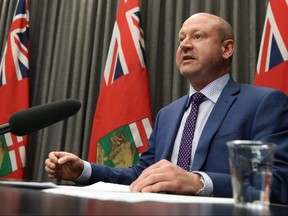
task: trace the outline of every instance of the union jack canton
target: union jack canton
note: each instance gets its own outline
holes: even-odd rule
[[[19,81],[27,77],[28,77],[29,65],[29,56],[28,52],[29,46],[29,14],[28,5],[26,4],[26,0],[19,0],[14,16],[11,26],[4,52],[0,67],[0,87],[6,85],[9,80],[15,78]]]

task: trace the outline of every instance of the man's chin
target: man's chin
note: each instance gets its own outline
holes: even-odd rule
[[[189,79],[196,76],[197,74],[197,70],[193,69],[190,67],[186,67],[184,68],[185,67],[181,68],[180,73],[182,76],[188,79]]]

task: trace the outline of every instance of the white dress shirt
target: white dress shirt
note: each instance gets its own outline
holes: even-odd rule
[[[202,102],[199,106],[198,114],[195,129],[194,136],[192,144],[191,161],[191,168],[192,165],[196,149],[203,129],[211,112],[221,93],[224,87],[227,83],[229,79],[230,75],[226,73],[225,75],[215,80],[202,89],[200,92],[204,94],[206,99]],[[185,123],[191,109],[191,102],[183,115],[181,122],[175,141],[171,159],[171,163],[177,164],[178,153],[179,151],[181,139],[184,128]],[[198,195],[211,196],[213,195],[213,183],[209,176],[205,173],[196,171],[204,178],[205,185],[203,189],[197,193]],[[190,85],[189,99],[193,94],[197,91]],[[192,170],[189,171],[193,172]]]

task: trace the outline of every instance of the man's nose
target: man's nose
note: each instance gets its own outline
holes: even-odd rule
[[[183,39],[185,40],[181,41],[179,47],[183,50],[192,49],[193,47],[193,43],[187,38],[188,39]]]

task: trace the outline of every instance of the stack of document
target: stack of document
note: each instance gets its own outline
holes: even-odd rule
[[[204,197],[197,196],[179,195],[160,193],[153,193],[129,192],[129,186],[125,185],[115,184],[111,183],[99,182],[88,186],[78,187],[80,186],[60,186],[43,190],[43,191],[48,193],[63,194],[72,196],[76,196],[95,199],[104,200],[109,200],[131,202],[137,202],[150,201],[161,202],[184,203],[234,203],[234,200],[229,198]]]
[[[51,182],[36,182],[14,181],[0,181],[0,185],[3,185],[15,187],[21,187],[34,189],[38,189],[46,193],[60,194],[64,195],[95,199],[104,200],[108,200],[130,202],[138,202],[149,201],[160,202],[183,203],[218,203],[229,204],[234,203],[234,199],[230,198],[202,197],[198,196],[178,195],[162,193],[153,193],[129,192],[129,186],[125,185],[117,184],[110,183],[100,182],[87,186],[77,186],[57,185]]]

